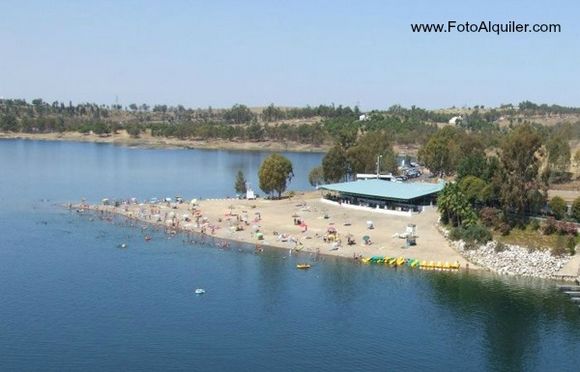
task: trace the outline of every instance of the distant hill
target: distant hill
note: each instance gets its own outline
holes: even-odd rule
[[[504,105],[494,108],[479,106],[467,108],[450,108],[431,110],[416,107],[406,108],[399,105],[394,105],[385,110],[374,110],[364,113],[357,107],[326,105],[299,107],[286,107],[271,105],[264,107],[248,107],[239,103],[229,108],[187,108],[183,106],[132,104],[126,106],[89,103],[74,104],[55,101],[51,103],[36,98],[30,102],[20,99],[0,99],[0,132],[53,133],[71,132],[103,134],[118,132],[122,128],[135,138],[146,131],[154,137],[201,140],[292,142],[315,146],[347,143],[363,133],[376,130],[388,131],[394,143],[398,145],[416,147],[424,143],[428,137],[440,127],[448,125],[453,117],[453,125],[470,132],[486,132],[490,138],[501,129],[525,123],[551,127],[565,125],[572,126],[570,141],[579,137],[578,128],[580,124],[580,108],[541,104],[525,101],[517,105]]]

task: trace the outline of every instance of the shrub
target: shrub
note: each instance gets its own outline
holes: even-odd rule
[[[141,127],[136,123],[129,123],[131,124],[127,124],[125,128],[127,132],[130,136],[134,138],[138,138],[141,132]]]
[[[476,248],[478,244],[484,244],[492,240],[492,235],[488,229],[481,225],[477,224],[470,226],[466,228],[462,227],[458,227],[454,228],[450,231],[449,238],[455,241],[460,240],[464,240],[466,249],[472,249]]]
[[[463,237],[464,233],[464,229],[461,227],[454,227],[456,228],[452,228],[449,234],[449,238],[454,241],[461,240]]]
[[[511,228],[510,224],[504,222],[499,225],[497,230],[499,231],[502,236],[506,236],[510,233],[511,229]]]
[[[463,239],[467,242],[476,242],[480,244],[484,244],[492,239],[492,235],[488,229],[481,225],[476,224],[470,226],[464,230]]]
[[[532,219],[529,224],[529,228],[533,231],[537,231],[540,227],[540,222],[536,219]]]
[[[498,225],[500,219],[499,216],[500,212],[498,209],[489,207],[485,207],[480,210],[479,216],[483,224],[488,227],[494,227]]]
[[[556,223],[556,230],[559,234],[563,235],[567,235],[576,236],[577,234],[577,229],[575,224],[569,222],[559,221],[557,222]]]
[[[545,235],[550,235],[556,232],[557,230],[555,217],[548,217],[541,227],[542,233]]]
[[[550,209],[552,213],[556,219],[561,219],[565,217],[567,213],[567,205],[565,201],[560,197],[559,196],[555,196],[550,200],[548,204]]]

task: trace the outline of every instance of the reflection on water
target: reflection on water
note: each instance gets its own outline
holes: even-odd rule
[[[556,327],[574,340],[580,340],[580,314],[577,308],[566,301],[560,293],[554,290],[554,282],[525,278],[510,278],[484,273],[473,275],[464,273],[459,275],[432,275],[428,277],[433,289],[433,299],[442,304],[450,311],[455,313],[462,318],[474,318],[480,321],[484,330],[488,368],[494,370],[527,370],[537,354],[542,332],[547,328]]]

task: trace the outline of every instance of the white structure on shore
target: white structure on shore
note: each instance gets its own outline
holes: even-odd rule
[[[463,119],[463,118],[460,114],[459,116],[455,116],[450,119],[448,123],[452,125],[455,125],[460,123]]]
[[[251,200],[255,200],[256,198],[256,196],[254,192],[251,188],[247,188],[246,195],[246,199]]]

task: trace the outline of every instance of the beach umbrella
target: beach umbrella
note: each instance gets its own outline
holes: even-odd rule
[[[365,241],[366,241],[370,240],[370,236],[366,235],[365,235],[361,238]]]
[[[328,232],[330,233],[334,233],[336,232],[336,228],[333,226],[329,226],[327,229]]]

